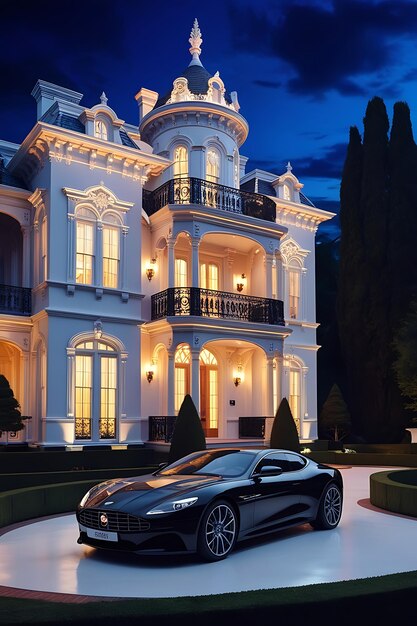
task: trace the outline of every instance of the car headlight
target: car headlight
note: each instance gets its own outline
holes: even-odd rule
[[[92,490],[91,488],[83,497],[80,502],[79,506],[83,508],[89,498]]]
[[[161,514],[170,513],[182,510],[196,503],[199,497],[191,497],[193,498],[188,498],[176,500],[172,500],[166,501],[155,507],[146,513],[148,515],[156,515]]]

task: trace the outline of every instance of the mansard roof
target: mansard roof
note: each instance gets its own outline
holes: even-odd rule
[[[0,153],[0,184],[24,189],[28,189],[27,185],[18,177],[10,173],[7,169],[4,162],[3,156]]]
[[[203,94],[207,93],[209,86],[208,82],[214,75],[210,74],[203,65],[188,65],[179,76],[187,79],[188,83],[188,89],[195,95]],[[168,101],[171,96],[172,90],[172,85],[164,96],[160,97],[155,105],[155,109],[164,105]],[[226,92],[224,95],[227,103],[231,104],[231,100],[230,95]]]

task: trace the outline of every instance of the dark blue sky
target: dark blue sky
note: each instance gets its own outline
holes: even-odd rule
[[[111,105],[121,119],[137,124],[137,106],[133,96],[143,86],[164,94],[190,61],[188,38],[194,18],[198,18],[203,38],[201,61],[209,72],[219,71],[228,91],[237,90],[242,113],[249,122],[250,135],[240,152],[249,158],[247,169],[260,168],[282,174],[289,159],[294,173],[305,185],[304,192],[322,209],[337,210],[340,180],[350,125],[357,125],[360,131],[367,103],[375,94],[384,98],[390,119],[394,102],[404,100],[408,102],[415,123],[417,114],[417,0],[260,0],[158,1],[121,0],[117,3],[104,0],[82,3],[32,2],[15,0],[1,5],[2,39],[0,58],[0,138],[19,143],[35,123],[36,104],[30,93],[38,77],[84,93],[82,104],[93,107],[104,89]]]

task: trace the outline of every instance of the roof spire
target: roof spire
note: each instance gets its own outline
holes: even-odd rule
[[[103,91],[100,97],[101,104],[106,105],[108,100],[108,98],[106,96],[105,92]]]
[[[189,42],[191,46],[189,50],[192,55],[192,59],[189,65],[190,66],[194,65],[198,65],[202,66],[199,56],[201,53],[201,47],[202,41],[201,32],[198,23],[197,18],[195,18],[192,29],[190,35]]]
[[[286,169],[289,174],[292,170],[293,169],[289,160],[286,167]]]

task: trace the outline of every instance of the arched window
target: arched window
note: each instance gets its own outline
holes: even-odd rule
[[[183,258],[175,258],[175,287],[188,287],[188,265],[187,261]]]
[[[207,152],[206,163],[206,180],[215,183],[219,183],[220,175],[220,155],[218,151],[214,148],[209,148]]]
[[[94,441],[116,439],[117,433],[117,416],[118,412],[117,399],[118,367],[118,355],[114,347],[104,341],[92,338],[76,345],[75,352],[75,367],[74,388],[75,402],[74,406],[75,428],[75,439]]]
[[[108,140],[108,128],[106,122],[105,122],[101,119],[96,119],[94,123],[94,136],[100,139],[104,140]]]
[[[202,421],[206,436],[218,436],[218,375],[217,360],[213,354],[207,349],[203,349],[200,354],[200,412]]]
[[[94,276],[94,256],[95,240],[96,218],[95,214],[88,209],[84,208],[77,211],[76,234],[76,282],[82,284],[93,284]]]
[[[283,198],[286,200],[291,201],[292,198],[291,189],[289,185],[290,184],[284,183],[283,188]]]
[[[186,147],[181,145],[176,148],[174,152],[174,162],[173,166],[174,174],[174,178],[188,178],[188,151]]]
[[[176,415],[177,414],[186,394],[189,393],[190,385],[190,369],[191,355],[189,346],[185,345],[177,349],[175,356],[175,399],[174,406]]]

